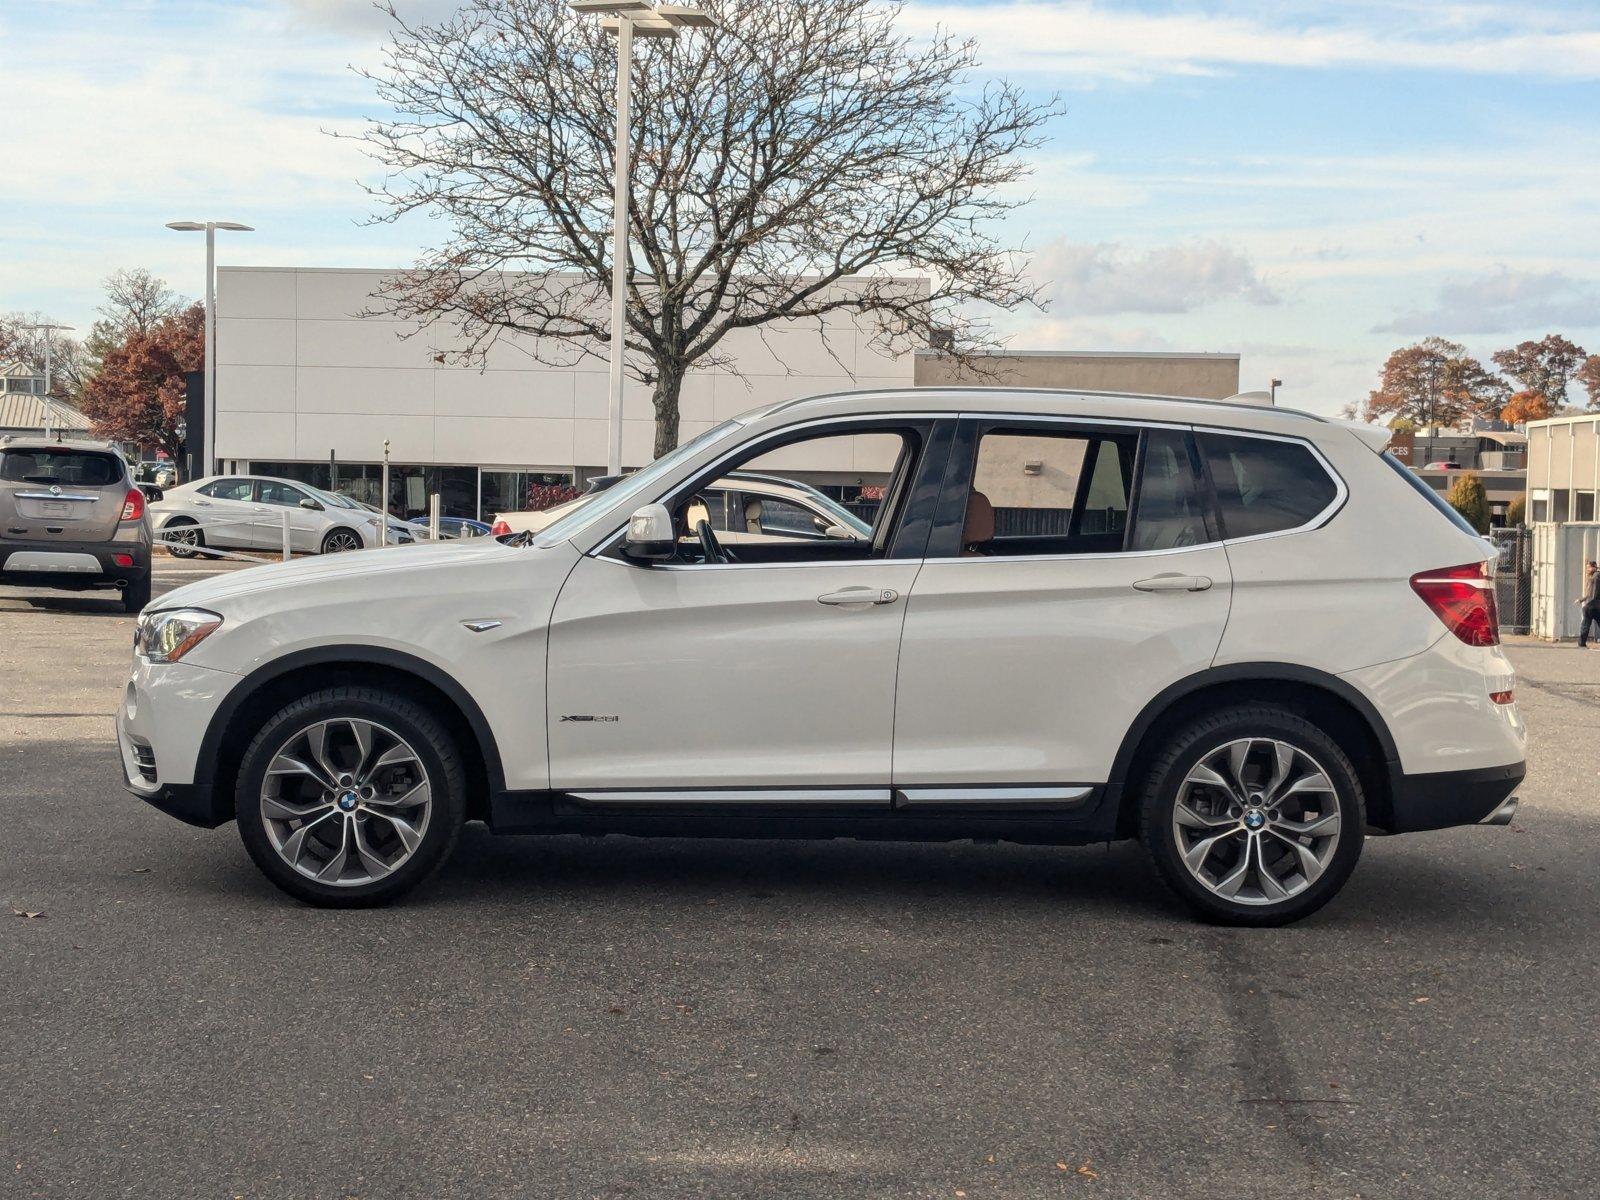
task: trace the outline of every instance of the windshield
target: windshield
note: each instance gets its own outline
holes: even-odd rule
[[[339,508],[354,509],[359,507],[357,503],[350,498],[341,494],[312,488],[313,493],[325,502]]]
[[[612,486],[585,498],[570,511],[538,533],[532,544],[542,547],[552,546],[569,538],[596,514],[612,507],[626,508],[626,502],[649,490],[657,481],[671,473],[680,463],[709,446],[727,437],[741,426],[739,420],[729,420],[705,432]]]

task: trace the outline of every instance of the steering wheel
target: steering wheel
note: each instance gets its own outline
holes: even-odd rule
[[[728,561],[728,555],[721,547],[708,520],[702,519],[696,523],[695,531],[701,546],[705,562],[710,563],[724,563]]]

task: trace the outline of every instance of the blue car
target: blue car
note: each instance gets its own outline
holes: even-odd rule
[[[471,519],[452,517],[441,517],[439,523],[441,539],[458,539],[473,538],[488,535],[491,530],[487,523]],[[424,530],[428,529],[428,521],[424,518],[416,518],[407,522]]]

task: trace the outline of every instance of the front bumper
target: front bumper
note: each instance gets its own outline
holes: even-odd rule
[[[136,656],[117,711],[117,735],[126,788],[167,814],[194,825],[212,829],[231,818],[231,807],[223,804],[206,778],[210,772],[198,770],[202,739],[225,698],[240,681],[238,675],[183,663],[151,664]]]
[[[71,590],[112,587],[128,584],[145,577],[150,572],[150,545],[144,540],[118,540],[87,542],[31,540],[0,541],[0,585]],[[131,560],[127,566],[115,561],[118,554]]]
[[[1521,761],[1503,766],[1420,774],[1398,774],[1393,781],[1393,817],[1389,831],[1395,833],[1413,832],[1484,823],[1513,795],[1525,776],[1525,764]]]

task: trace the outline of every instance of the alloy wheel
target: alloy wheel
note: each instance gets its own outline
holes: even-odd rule
[[[324,553],[346,552],[362,548],[362,544],[355,534],[346,530],[341,530],[333,532],[324,540]]]
[[[1179,856],[1192,876],[1214,895],[1238,904],[1262,906],[1280,903],[1308,889],[1327,869],[1340,842],[1341,822],[1338,798],[1328,773],[1312,756],[1290,742],[1264,737],[1235,739],[1209,752],[1190,770],[1181,785],[1171,819]]]
[[[260,790],[261,813],[269,841],[282,860],[297,872],[320,883],[349,888],[371,883],[390,875],[412,857],[425,836],[433,807],[430,780],[419,754],[405,739],[383,725],[358,718],[338,718],[315,723],[288,736],[269,762]]]

